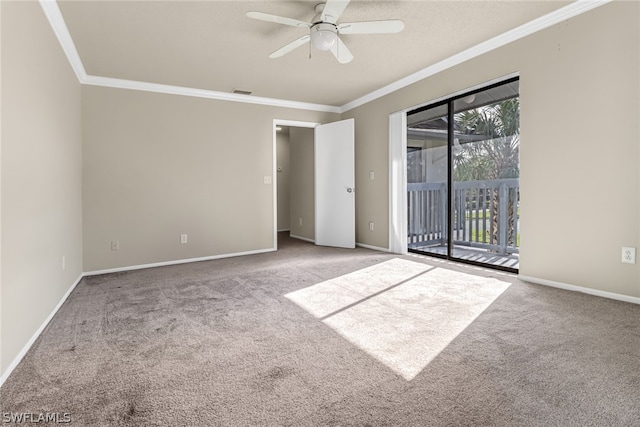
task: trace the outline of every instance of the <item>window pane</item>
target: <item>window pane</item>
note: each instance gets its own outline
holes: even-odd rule
[[[454,129],[452,154],[453,176],[452,208],[453,257],[479,260],[486,263],[518,268],[519,225],[519,99],[517,95],[517,82],[505,85],[454,100]]]
[[[408,129],[407,139],[408,225],[409,230],[408,240],[410,249],[433,254],[446,255],[448,246],[447,231],[447,202],[448,146],[448,124],[447,105],[441,105],[413,114],[407,117]]]

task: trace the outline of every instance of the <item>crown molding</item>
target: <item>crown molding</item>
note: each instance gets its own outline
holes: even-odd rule
[[[341,106],[335,106],[237,94],[192,88],[88,75],[85,70],[74,43],[58,6],[56,0],[38,0],[78,79],[81,84],[161,93],[196,97],[226,101],[335,113],[340,114],[360,106],[476,57],[534,33],[608,3],[613,0],[578,0],[571,4],[477,45],[359,98]]]
[[[56,1],[54,0],[40,0],[40,4],[60,44],[69,61],[71,66],[77,77],[81,84],[87,76],[86,72],[76,48]]]
[[[107,87],[151,92],[194,97],[261,105],[307,110],[335,113],[340,113],[340,108],[336,106],[324,105],[272,98],[260,97],[200,89],[136,81],[87,75],[82,83],[86,85]]]
[[[431,76],[488,52],[542,30],[556,24],[581,14],[608,3],[613,0],[577,0],[577,1],[553,12],[543,16],[461,52],[388,85],[341,106],[340,108],[341,114],[403,88]]]
[[[80,83],[86,85],[98,86],[161,93],[236,102],[296,109],[308,110],[340,114],[340,108],[336,106],[310,103],[272,98],[260,97],[192,88],[145,82],[89,75],[87,74],[60,10],[55,0],[40,0],[40,4]]]

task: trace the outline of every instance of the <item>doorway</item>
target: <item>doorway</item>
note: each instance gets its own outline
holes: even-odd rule
[[[319,124],[308,122],[298,122],[279,120],[274,122],[274,183],[275,228],[274,246],[277,250],[277,232],[287,232],[292,237],[297,239],[315,243],[315,201],[314,178],[314,128]]]
[[[277,158],[276,170],[277,194],[277,228],[279,232],[288,231],[291,237],[315,243],[315,233],[314,226],[315,222],[314,179],[314,132],[313,128],[278,126],[276,130]]]
[[[326,124],[274,120],[273,131],[273,179],[276,185],[273,186],[274,214],[274,249],[277,249],[277,232],[288,229],[292,237],[312,242],[318,245],[348,248],[355,248],[355,123],[353,118]]]

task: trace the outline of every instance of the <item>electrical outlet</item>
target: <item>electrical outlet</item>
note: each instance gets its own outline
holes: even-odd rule
[[[630,247],[622,247],[622,263],[635,264],[636,262],[636,248]]]
[[[180,238],[180,242],[181,244],[185,244],[188,243],[188,235],[186,234],[181,234]]]
[[[372,169],[369,173],[369,176],[370,180],[374,180],[375,178],[375,173]]]
[[[369,231],[374,231],[374,222],[370,221],[372,222],[369,222]]]
[[[116,251],[119,250],[119,240],[115,240],[117,241],[111,241],[111,249],[112,251]]]
[[[302,226],[303,225],[303,221],[302,218],[299,218],[299,225]]]

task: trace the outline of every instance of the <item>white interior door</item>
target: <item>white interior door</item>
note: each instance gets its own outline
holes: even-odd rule
[[[315,243],[318,245],[349,248],[355,248],[355,184],[354,161],[354,118],[315,127],[315,223]]]

